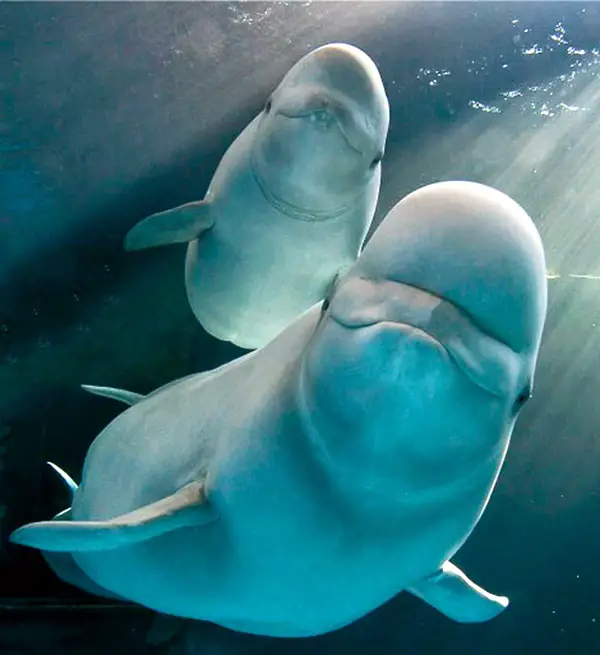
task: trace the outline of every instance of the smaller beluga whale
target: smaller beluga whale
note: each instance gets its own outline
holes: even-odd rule
[[[306,309],[324,298],[336,275],[356,260],[376,210],[380,187],[381,167],[389,125],[389,104],[378,69],[366,53],[351,45],[334,42],[316,49],[297,61],[271,95],[262,110],[232,143],[217,167],[204,199],[151,215],[131,229],[125,239],[125,249],[134,250],[175,243],[188,243],[185,271],[186,290],[191,309],[205,330],[213,336],[251,350],[266,344]]]
[[[478,586],[451,561],[477,524],[491,496],[507,452],[515,423],[531,392],[547,307],[547,285],[544,252],[539,234],[525,210],[502,192],[473,182],[442,182],[421,188],[405,197],[388,213],[353,266],[335,282],[325,301],[312,306],[269,344],[219,368],[170,383],[147,396],[123,396],[130,405],[99,434],[87,453],[80,487],[58,469],[73,492],[72,506],[53,520],[25,525],[11,534],[12,542],[40,549],[61,578],[93,593],[130,600],[166,614],[210,621],[241,632],[284,637],[316,636],[351,624],[405,590],[457,622],[483,622],[505,610],[509,601]]]

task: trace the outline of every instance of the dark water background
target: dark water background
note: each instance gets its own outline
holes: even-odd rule
[[[0,5],[0,621],[1,655],[155,653],[214,655],[276,654],[559,654],[600,653],[600,575],[597,555],[600,545],[600,335],[600,3],[550,2],[91,3],[21,3]],[[543,235],[551,271],[549,319],[539,365],[535,397],[522,414],[501,479],[484,518],[455,560],[478,583],[511,599],[511,607],[496,620],[481,626],[455,625],[406,593],[347,629],[315,639],[282,641],[233,634],[210,625],[187,623],[169,642],[156,646],[147,643],[152,613],[130,606],[106,607],[56,580],[36,552],[6,545],[6,535],[19,524],[48,517],[66,506],[65,491],[43,462],[51,458],[79,479],[83,457],[94,436],[121,410],[116,403],[86,395],[77,386],[86,381],[145,392],[186,373],[211,368],[243,352],[209,338],[195,322],[184,298],[182,246],[132,254],[122,252],[125,231],[150,213],[202,196],[223,152],[295,61],[314,47],[330,41],[345,41],[363,48],[379,64],[393,111],[378,221],[403,194],[428,182],[457,177],[490,183],[514,196],[532,214]]]

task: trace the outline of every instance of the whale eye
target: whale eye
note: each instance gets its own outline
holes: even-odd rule
[[[372,161],[370,165],[370,168],[373,169],[377,167],[381,162],[383,158],[383,154],[379,154],[379,155],[375,157]]]
[[[332,286],[329,291],[327,295],[324,299],[321,306],[321,316],[323,316],[328,310],[330,306],[332,295],[334,284],[332,284]]]
[[[264,112],[267,114],[271,111],[272,107],[272,100],[273,99],[269,98],[266,103],[264,108]]]
[[[531,387],[527,384],[520,393],[515,402],[514,408],[514,412],[517,413],[525,404],[532,396],[532,391]]]
[[[326,313],[330,306],[331,300],[335,291],[340,277],[340,273],[338,272],[333,279],[329,287],[327,294],[324,299],[321,308],[321,317]]]

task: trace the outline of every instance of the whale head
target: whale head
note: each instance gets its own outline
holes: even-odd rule
[[[378,194],[381,165],[389,124],[389,105],[380,75],[375,64],[363,51],[353,46],[335,43],[320,47],[303,57],[287,74],[269,98],[259,119],[253,146],[252,158],[254,174],[269,200],[295,217],[306,220],[324,220],[347,210],[369,184]]]
[[[388,213],[347,275],[341,278],[324,307],[323,315],[303,363],[303,400],[324,455],[363,486],[391,493],[410,491],[431,492],[449,485],[465,484],[484,469],[487,477],[499,471],[515,420],[532,391],[535,367],[546,314],[547,296],[544,250],[537,230],[524,209],[502,192],[472,182],[441,182],[410,193]]]

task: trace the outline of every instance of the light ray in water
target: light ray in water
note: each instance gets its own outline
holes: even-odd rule
[[[584,274],[571,274],[563,275],[549,272],[545,275],[548,280],[552,280],[564,278],[580,279],[591,280],[600,280],[600,275]]]
[[[474,97],[465,102],[452,127],[443,131],[437,130],[422,138],[417,149],[408,157],[403,153],[391,156],[387,163],[387,170],[393,170],[397,185],[407,190],[440,180],[465,179],[477,181],[498,188],[520,202],[535,220],[543,239],[549,267],[554,271],[576,270],[595,271],[599,263],[600,229],[596,209],[600,200],[600,152],[598,137],[600,133],[600,49],[585,50],[572,40],[565,26],[561,22],[549,37],[545,49],[563,50],[568,66],[567,71],[546,81],[515,88],[507,87],[494,99]],[[522,33],[518,34],[523,58],[530,59],[541,55],[531,51],[527,30],[517,25]],[[436,73],[437,86],[450,85],[455,71],[445,69]],[[580,279],[596,279],[587,275]]]

